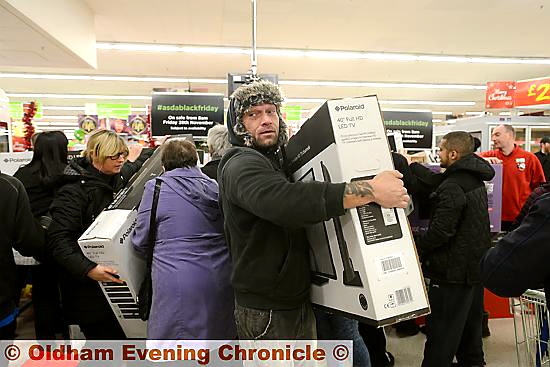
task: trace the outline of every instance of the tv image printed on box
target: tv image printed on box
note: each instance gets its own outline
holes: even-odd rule
[[[312,279],[311,300],[317,307],[352,317],[377,326],[386,325],[429,313],[429,307],[422,274],[413,240],[404,210],[397,208],[381,208],[377,203],[372,203],[347,211],[345,215],[317,224],[306,229],[311,248],[311,263]],[[385,170],[393,170],[393,164],[385,129],[376,96],[327,101],[303,125],[296,135],[291,138],[286,149],[289,172],[295,181],[322,181],[336,183],[368,179]]]

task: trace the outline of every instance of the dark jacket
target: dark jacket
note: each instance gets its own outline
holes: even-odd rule
[[[490,230],[487,195],[484,182],[493,178],[494,170],[485,160],[473,154],[469,154],[454,163],[439,177],[442,181],[431,196],[432,204],[432,210],[428,232],[418,240],[416,244],[422,263],[425,276],[442,283],[467,284],[475,284],[480,282],[479,261],[490,245]],[[410,168],[418,176],[423,176],[417,171],[429,169],[421,165],[413,163]]]
[[[56,176],[46,181],[42,180],[39,173],[32,167],[28,165],[21,167],[15,172],[14,176],[22,182],[25,187],[31,206],[32,213],[37,218],[48,214],[48,211],[55,194],[56,189],[62,184],[62,176]]]
[[[210,178],[216,180],[217,182],[217,172],[220,161],[220,159],[213,159],[201,168],[201,171]]]
[[[24,256],[38,256],[44,251],[45,233],[33,216],[25,189],[22,183],[13,177],[0,173],[0,264],[0,321],[14,311],[19,297],[19,290],[16,284],[16,267],[12,251],[13,247]]]
[[[101,173],[93,167],[87,158],[74,158],[66,168],[64,174],[67,183],[59,189],[52,203],[50,210],[52,221],[48,231],[48,247],[55,260],[61,266],[61,286],[64,308],[68,313],[69,321],[78,323],[87,322],[99,318],[107,312],[112,312],[96,281],[92,280],[85,275],[98,264],[84,256],[78,244],[78,239],[100,213],[112,200],[115,192],[122,188],[126,180],[122,175],[108,176]]]
[[[534,202],[527,215],[521,223],[519,227],[502,238],[495,247],[488,250],[481,262],[482,280],[484,286],[495,294],[504,297],[515,297],[519,296],[528,289],[538,289],[544,287],[548,305],[550,295],[550,193],[546,193]]]
[[[229,140],[234,146],[223,157],[219,165],[218,180],[220,187],[220,195],[224,217],[224,229],[231,254],[233,263],[232,284],[235,289],[236,300],[239,305],[252,308],[282,310],[295,308],[309,300],[310,282],[309,245],[303,227],[344,214],[343,199],[345,184],[332,184],[321,182],[303,182],[291,183],[281,168],[278,151],[263,152],[244,146],[243,140],[234,133],[235,116],[231,106],[228,115]],[[278,148],[285,142],[279,141]]]
[[[542,166],[544,173],[546,181],[547,183],[550,179],[550,154],[544,154],[544,153],[540,151],[533,154],[535,154],[535,155],[539,160]]]

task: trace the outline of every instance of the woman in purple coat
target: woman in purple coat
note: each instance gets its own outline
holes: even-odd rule
[[[204,175],[197,166],[197,152],[193,143],[180,139],[168,140],[163,146],[161,159],[166,172],[160,178],[161,184],[156,217],[156,225],[157,231],[152,264],[152,275],[153,293],[151,313],[148,322],[148,339],[217,339],[230,340],[236,336],[233,312],[234,308],[233,290],[230,284],[231,262],[228,248],[224,238],[222,214],[218,205],[218,187],[215,181]],[[155,183],[154,179],[147,182],[138,212],[137,223],[132,240],[135,249],[141,254],[146,255],[152,201]]]

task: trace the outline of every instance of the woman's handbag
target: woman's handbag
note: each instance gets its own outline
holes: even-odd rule
[[[153,291],[152,286],[152,279],[151,272],[154,248],[156,237],[156,215],[161,184],[161,180],[157,178],[156,180],[150,216],[150,222],[147,253],[147,265],[145,275],[138,293],[137,302],[140,318],[144,321],[148,320],[150,313],[152,302]]]

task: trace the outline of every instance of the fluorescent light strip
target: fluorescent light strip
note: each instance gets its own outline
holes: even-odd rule
[[[399,53],[384,53],[349,51],[320,50],[283,49],[267,48],[260,48],[256,50],[258,55],[281,57],[306,57],[328,59],[341,59],[348,60],[357,59],[381,61],[416,62],[420,61],[431,62],[468,63],[497,64],[520,64],[543,65],[550,65],[550,59],[546,58],[474,56],[458,55],[409,54]],[[221,54],[250,55],[253,51],[248,47],[198,46],[173,45],[159,44],[129,43],[101,42],[96,42],[96,49],[105,50],[132,51],[159,52],[175,52],[198,54]]]
[[[439,123],[444,121],[441,119],[432,119],[433,124],[434,123]]]
[[[73,123],[53,122],[36,122],[35,125],[41,128],[50,127],[78,127],[78,123],[76,121]]]
[[[396,105],[427,105],[450,106],[472,106],[476,104],[476,102],[468,101],[419,101],[415,100],[411,101],[401,100],[379,100],[379,104]]]
[[[120,76],[114,76],[74,75],[52,74],[3,73],[0,73],[0,78],[29,79],[62,80],[106,81],[148,82],[179,83],[221,84],[227,84],[227,79],[190,78],[150,77]],[[393,88],[428,89],[445,89],[468,90],[486,90],[486,85],[450,84],[416,83],[396,83],[374,82],[357,82],[335,81],[297,80],[280,80],[279,85],[308,86],[347,87]]]
[[[95,99],[118,100],[149,100],[152,98],[149,96],[144,96],[106,95],[101,95],[67,94],[51,94],[29,93],[6,93],[7,97],[22,98],[47,98],[70,99]]]
[[[77,116],[67,116],[61,115],[59,116],[42,116],[41,120],[76,120],[77,118]]]
[[[445,116],[449,115],[453,115],[453,112],[449,111],[433,111],[432,114],[435,115],[445,115]]]
[[[140,82],[162,82],[185,83],[223,84],[227,84],[227,79],[188,78],[179,78],[157,77],[118,76],[90,75],[79,75],[57,74],[39,74],[17,73],[0,73],[0,78],[34,79],[59,80],[74,80],[97,81],[117,81]]]
[[[286,81],[282,80],[278,82],[281,85],[308,86],[317,86],[340,87],[360,87],[383,88],[400,88],[423,89],[447,89],[470,90],[486,90],[486,86],[480,85],[445,84],[415,83],[396,83],[374,82],[352,82],[330,81],[310,81],[290,80]]]
[[[24,98],[49,98],[72,99],[87,99],[91,100],[96,99],[123,100],[150,100],[151,96],[139,96],[95,95],[58,94],[44,94],[22,93],[7,93],[7,97]],[[425,105],[472,106],[476,104],[476,102],[468,101],[425,101],[409,100],[411,101],[403,100],[379,100],[379,104],[396,105]],[[284,102],[291,103],[324,103],[327,99],[315,98],[287,98]],[[224,97],[224,101],[228,101],[228,97]]]
[[[481,116],[485,114],[485,112],[480,112],[482,111],[476,112],[478,111],[473,111],[471,112],[466,112],[463,114],[470,116]]]
[[[42,108],[43,110],[60,111],[74,111],[78,112],[81,111],[85,111],[86,107],[84,106],[43,106]],[[138,107],[133,107],[130,109],[134,112],[147,112],[147,108],[145,107],[142,108]]]

